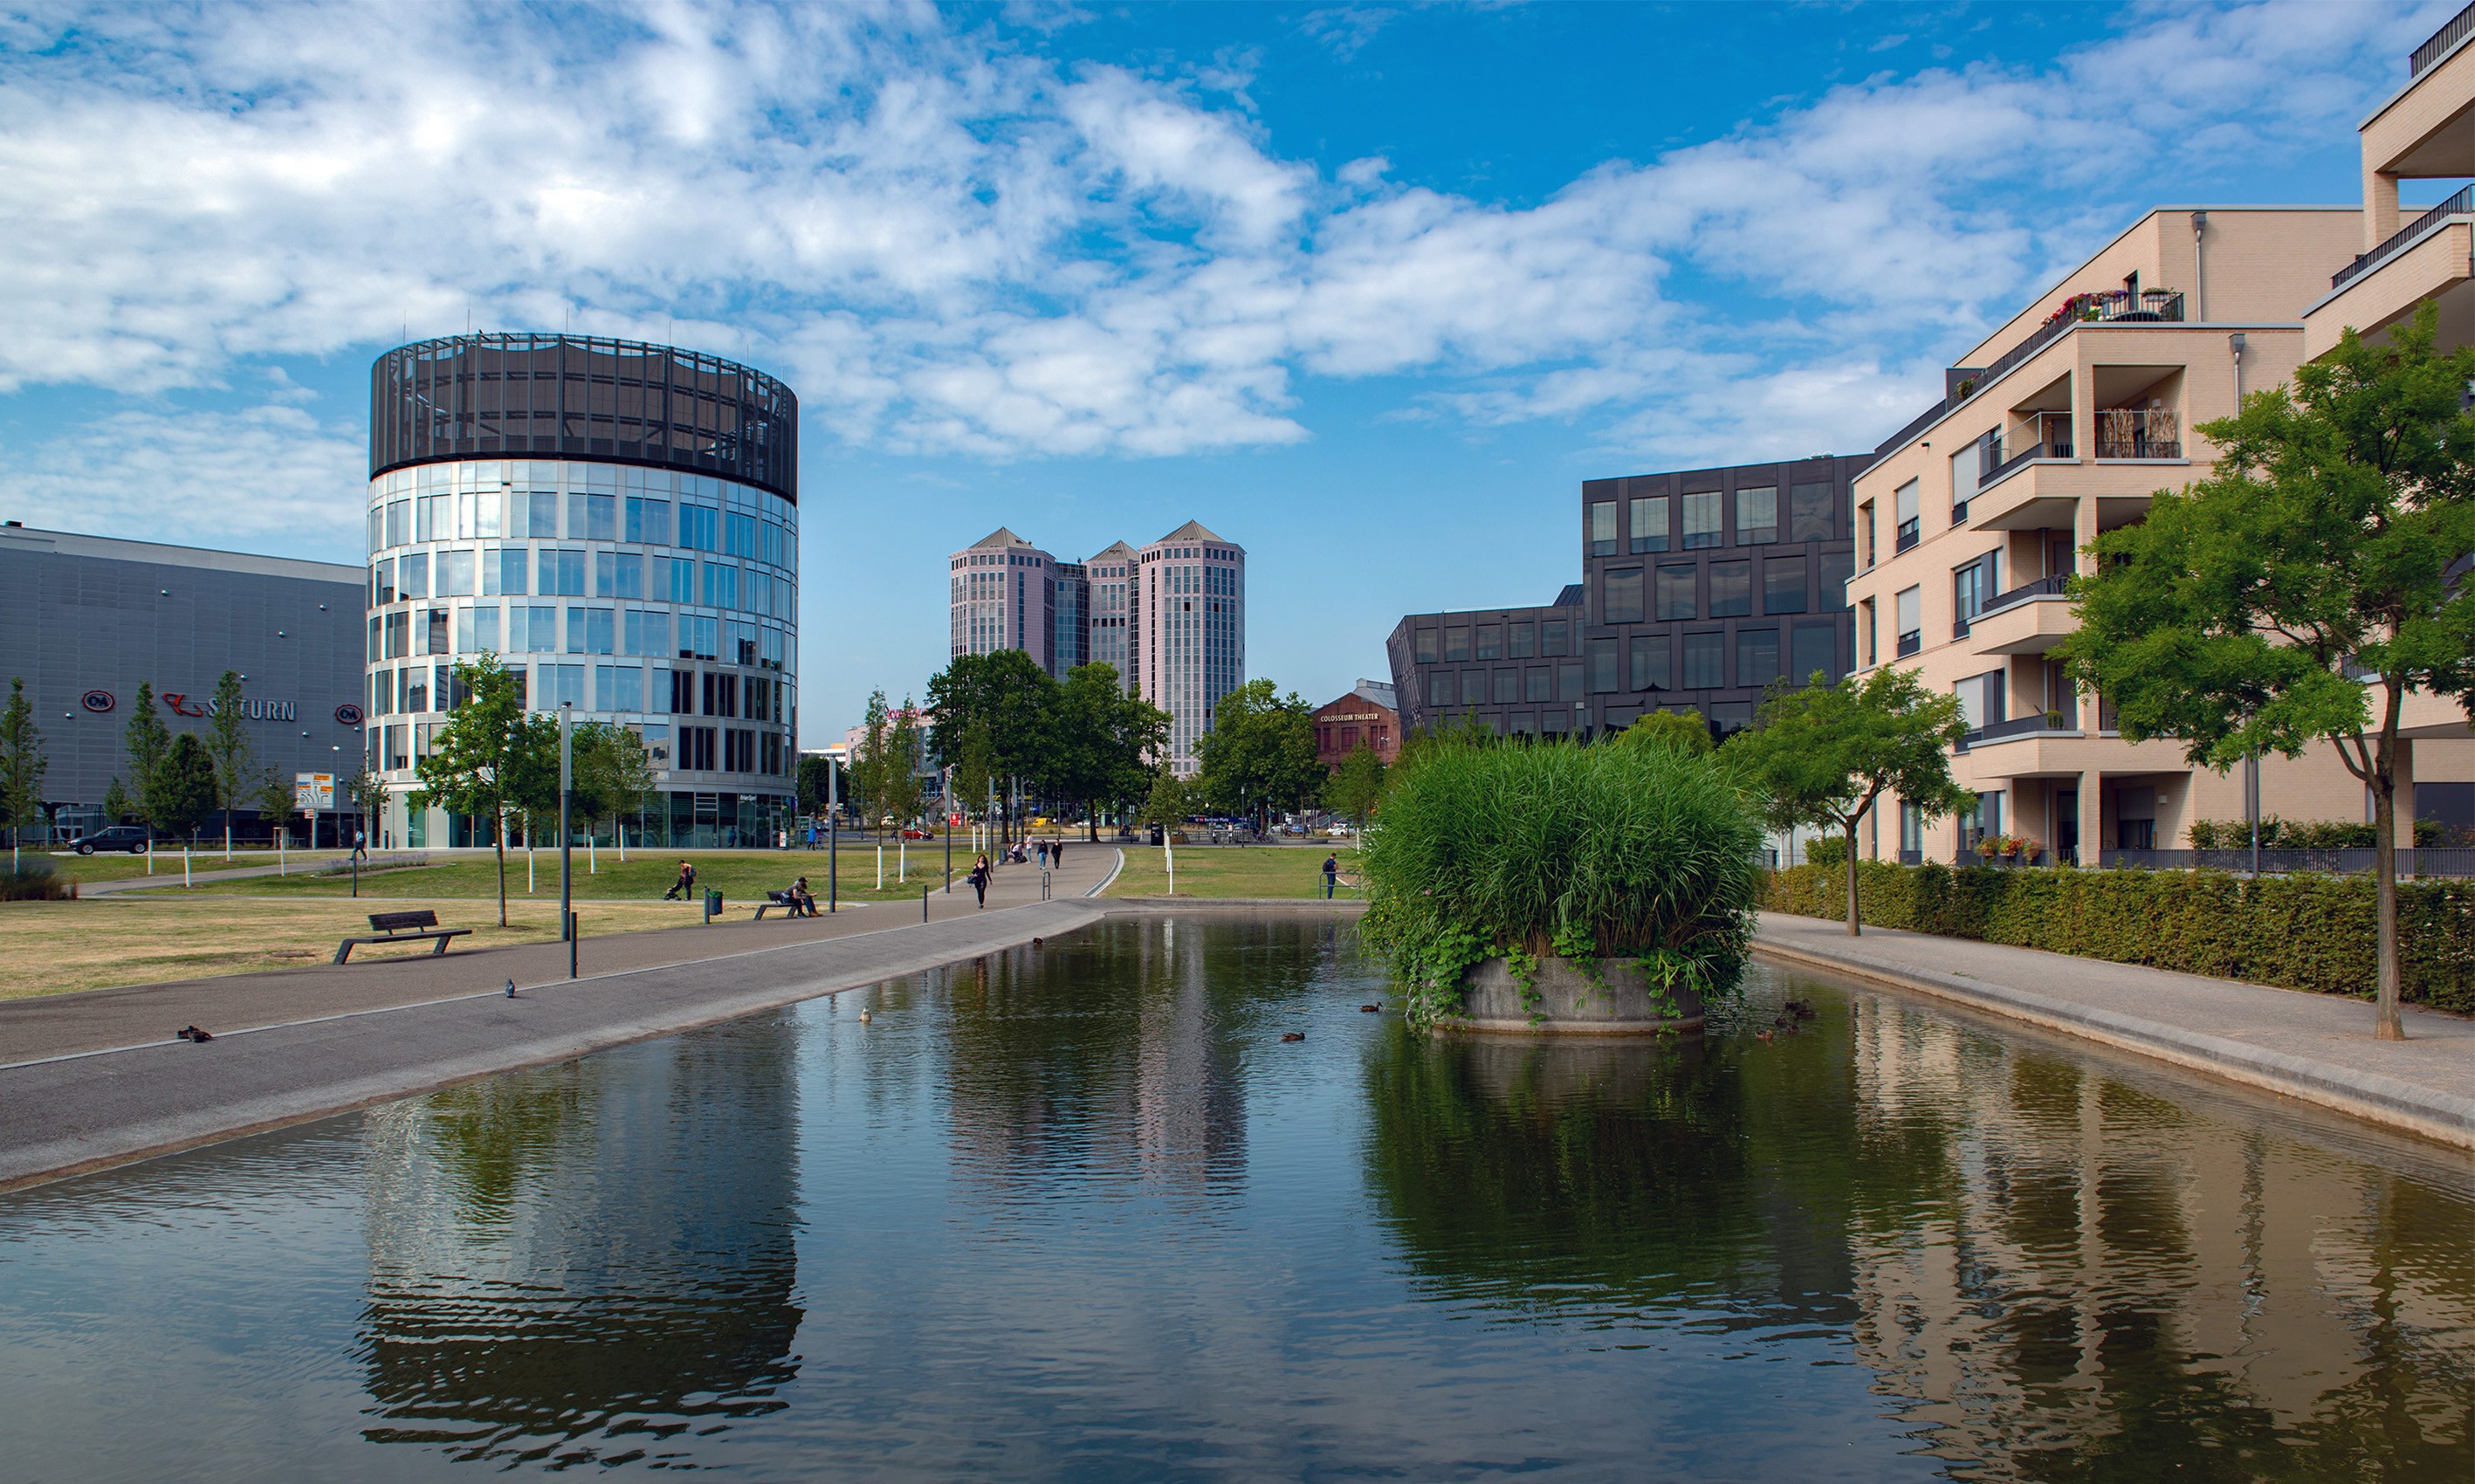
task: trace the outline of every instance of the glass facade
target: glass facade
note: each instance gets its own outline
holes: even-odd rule
[[[614,462],[458,458],[392,469],[370,480],[366,706],[375,763],[400,792],[380,845],[487,844],[489,821],[406,816],[401,795],[417,786],[416,765],[462,695],[453,667],[490,653],[518,677],[530,709],[625,726],[645,742],[658,797],[625,820],[630,840],[652,847],[772,845],[796,812],[797,522],[794,502],[767,489],[702,474]]]

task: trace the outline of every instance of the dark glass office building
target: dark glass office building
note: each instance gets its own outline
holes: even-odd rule
[[[1872,454],[1590,480],[1581,485],[1579,514],[1584,580],[1542,607],[1410,615],[1396,627],[1387,644],[1405,728],[1437,731],[1471,718],[1502,735],[1596,735],[1628,727],[1646,711],[1694,712],[1722,737],[1748,724],[1765,691],[1783,677],[1822,673],[1834,681],[1850,669],[1853,628],[1844,591],[1852,568],[1850,482]]]

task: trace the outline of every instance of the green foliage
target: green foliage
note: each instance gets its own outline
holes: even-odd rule
[[[244,696],[241,680],[235,671],[227,669],[218,680],[202,740],[213,766],[218,803],[225,812],[225,838],[228,852],[232,830],[232,815],[256,791],[259,770],[244,713]]]
[[[1210,728],[1196,743],[1201,791],[1213,806],[1232,814],[1254,815],[1264,809],[1295,809],[1314,794],[1326,773],[1316,758],[1311,708],[1296,692],[1281,697],[1273,681],[1257,678],[1217,700]]]
[[[0,714],[0,822],[11,827],[12,846],[23,829],[41,822],[44,809],[40,786],[48,766],[40,733],[34,720],[21,679],[12,679],[10,699]]]
[[[108,783],[103,804],[108,819],[114,824],[126,822],[129,815],[136,812],[135,801],[116,774]]]
[[[2452,575],[2475,543],[2475,418],[2463,406],[2475,372],[2475,347],[2437,353],[2438,306],[2429,301],[2376,347],[2345,329],[2336,350],[2295,371],[2292,385],[2246,397],[2239,414],[2196,428],[2221,449],[2213,474],[2180,494],[2159,491],[2144,520],[2098,536],[2095,572],[2071,581],[2081,625],[2053,651],[2075,683],[2110,698],[2124,739],[2175,738],[2193,763],[2220,769],[2271,751],[2291,757],[2322,739],[2370,790],[2379,836],[2392,839],[2394,796],[2408,760],[2399,743],[2401,708],[2412,691],[2464,697],[2475,692],[2475,586]],[[2385,847],[2374,869],[2384,907],[2373,951],[2380,984],[2378,1035],[2397,1038],[2399,923],[2389,902],[2394,864]]]
[[[1674,747],[1695,754],[1708,754],[1715,745],[1707,724],[1696,714],[1666,711],[1647,712],[1613,740],[1623,745],[1658,745]]]
[[[0,864],[0,902],[72,900],[77,896],[75,882],[62,882],[55,873],[51,864],[38,858],[14,865]]]
[[[1387,768],[1373,749],[1362,742],[1336,766],[1322,787],[1322,806],[1333,814],[1347,817],[1361,830],[1384,797]]]
[[[653,773],[649,756],[637,731],[609,722],[591,721],[574,727],[571,738],[572,815],[579,815],[597,837],[601,824],[641,814],[653,794]]]
[[[416,764],[421,785],[408,797],[413,809],[439,808],[502,823],[514,815],[555,820],[558,807],[559,757],[558,723],[550,715],[525,710],[520,675],[503,669],[495,654],[484,654],[474,661],[456,663],[453,683],[465,698],[432,735],[430,751]],[[505,925],[504,862],[506,830],[502,827],[492,830],[499,873],[501,926]]]
[[[1157,769],[1140,810],[1141,821],[1172,829],[1192,812],[1192,789],[1165,766]]]
[[[1852,862],[1855,825],[1886,791],[1931,818],[1953,811],[1973,797],[1950,778],[1948,750],[1966,734],[1956,696],[1929,692],[1915,671],[1885,666],[1865,676],[1775,693],[1762,706],[1754,726],[1730,738],[1721,753],[1759,795],[1767,821],[1776,828],[1812,827],[1834,830],[1842,836],[1842,862]]]
[[[382,817],[392,791],[391,786],[381,773],[364,759],[362,766],[342,784],[342,795],[353,807],[358,819],[373,821]]]
[[[1742,970],[1759,882],[1754,858],[1761,828],[1717,760],[1664,746],[1460,746],[1438,742],[1396,781],[1361,859],[1371,899],[1363,932],[1409,988],[1410,1017],[1430,1024],[1458,1009],[1463,970],[1489,956],[1645,957],[1667,978],[1680,971],[1706,996],[1732,989]]]
[[[975,815],[985,812],[993,798],[996,779],[994,749],[986,721],[975,723],[965,733],[956,761],[952,765],[951,782],[956,800],[968,812]]]
[[[1057,693],[1052,710],[1054,734],[1040,785],[1052,797],[1084,805],[1093,839],[1100,807],[1123,805],[1141,798],[1153,783],[1148,759],[1158,755],[1167,742],[1169,717],[1140,697],[1127,693],[1114,666],[1096,662],[1074,668]],[[968,760],[988,750],[984,735],[967,737],[963,756]]]
[[[1804,847],[1805,864],[1827,868],[1836,868],[1845,865],[1849,854],[1846,839],[1817,837],[1807,840]]]
[[[2231,872],[1985,868],[1860,862],[1857,868],[1863,915],[1883,926],[2366,999],[2377,989],[2370,950],[2377,929],[2376,885],[2367,876],[2297,874],[2258,880]],[[2461,1013],[2475,1013],[2475,882],[2427,881],[2399,884],[2404,998]],[[1765,891],[1765,910],[1842,921],[1845,905],[1838,871],[1808,865],[1771,874]]]
[[[957,656],[927,684],[926,704],[937,719],[929,744],[931,759],[941,767],[960,764],[966,742],[975,727],[983,728],[989,751],[989,766],[1002,793],[1004,779],[1034,780],[1046,777],[1058,682],[1020,649],[1004,649],[984,654]]]
[[[924,756],[924,741],[919,730],[918,706],[908,695],[902,708],[894,714],[882,783],[884,810],[905,825],[916,821],[921,810],[923,792],[919,771]]]
[[[129,796],[141,811],[155,772],[171,745],[171,734],[161,718],[150,683],[141,682],[137,689],[132,714],[122,736],[129,780]]]
[[[152,826],[172,837],[191,837],[216,806],[217,785],[212,761],[195,734],[183,733],[176,736],[154,774],[143,807]]]
[[[2265,814],[2260,822],[2260,843],[2263,849],[2369,849],[2377,844],[2377,829],[2371,823],[2344,821],[2291,821]],[[2248,849],[2252,842],[2251,824],[2245,819],[2218,821],[2194,820],[2189,828],[2191,849]],[[2421,848],[2442,848],[2456,845],[2455,833],[2440,821],[2424,819],[2414,825],[2414,844]]]
[[[802,756],[796,761],[796,785],[800,810],[811,815],[822,814],[826,808],[829,796],[835,790],[829,781],[834,764],[832,759],[822,756]]]
[[[295,791],[292,785],[273,767],[259,769],[257,778],[243,796],[244,805],[255,809],[273,830],[283,830],[295,800]]]

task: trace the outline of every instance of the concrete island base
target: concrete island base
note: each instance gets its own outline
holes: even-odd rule
[[[1490,958],[1467,970],[1462,983],[1462,1012],[1443,1023],[1446,1029],[1498,1034],[1605,1036],[1648,1036],[1701,1032],[1704,1023],[1704,1009],[1699,994],[1685,988],[1664,997],[1646,982],[1640,963],[1630,959],[1597,960],[1600,983],[1596,983],[1573,961],[1551,957],[1540,960],[1528,996],[1507,959]]]

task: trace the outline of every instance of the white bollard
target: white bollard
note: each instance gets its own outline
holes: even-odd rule
[[[184,841],[183,849],[184,878],[184,888],[192,886],[191,872],[190,852],[188,843]]]
[[[880,841],[875,848],[876,888],[882,890],[882,846]]]

